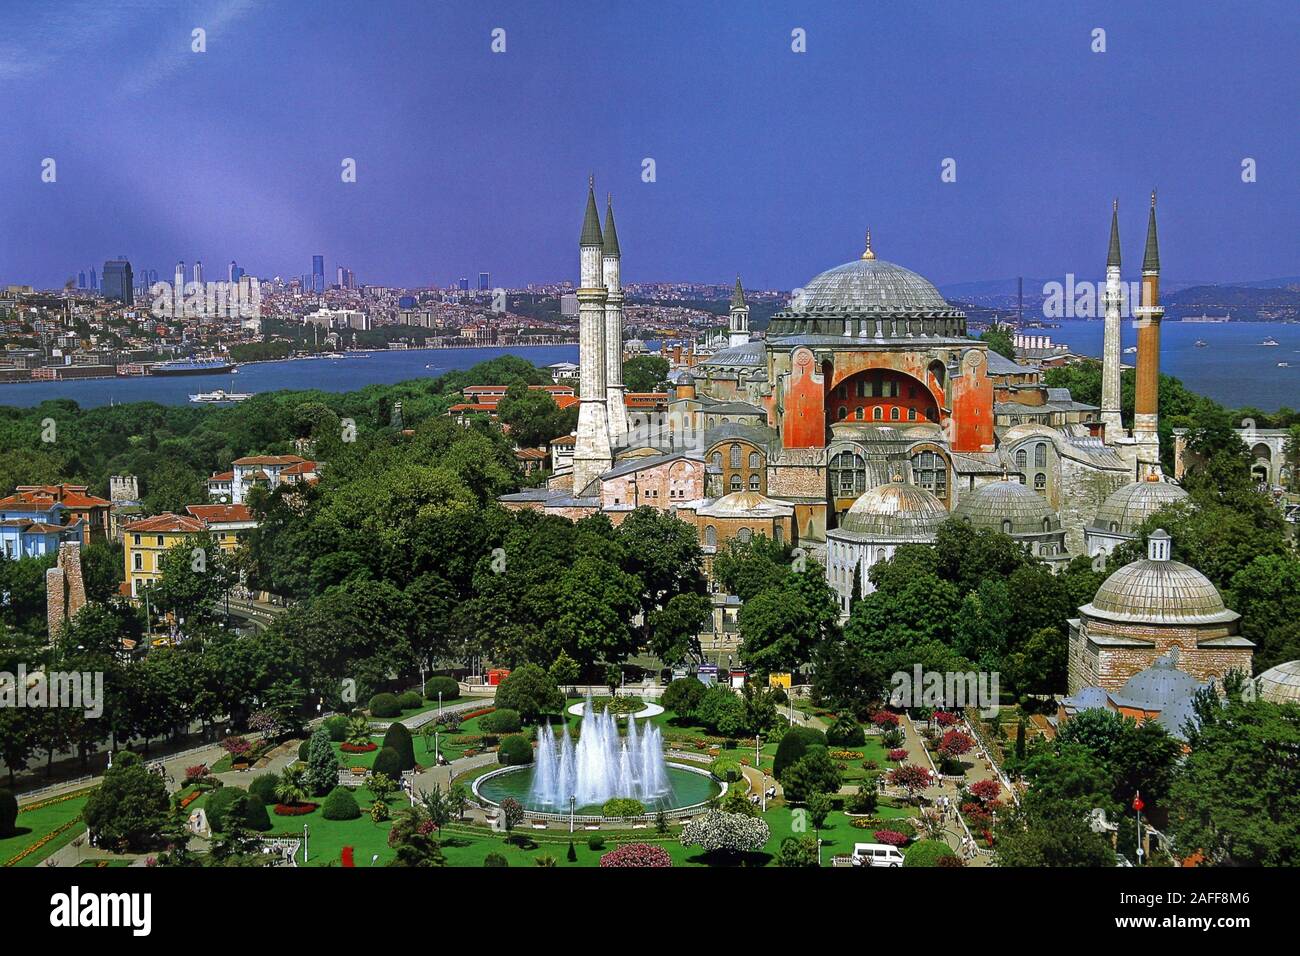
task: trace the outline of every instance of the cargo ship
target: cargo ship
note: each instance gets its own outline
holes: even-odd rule
[[[157,363],[152,366],[151,375],[166,376],[212,374],[227,373],[235,370],[235,363],[228,360],[216,358],[203,358],[199,359],[181,359]]]

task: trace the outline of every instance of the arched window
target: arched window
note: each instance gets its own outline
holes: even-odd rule
[[[1028,467],[1028,459],[1026,450],[1022,448],[1016,452],[1015,459],[1017,468],[1022,470]]]
[[[749,468],[752,470],[758,470],[761,466],[759,453],[755,451],[750,453],[749,458]]]
[[[742,483],[741,476],[737,474],[733,474],[730,478],[730,491],[735,492],[742,490]]]
[[[742,452],[741,447],[737,444],[732,444],[729,450],[729,463],[731,468],[737,468],[741,467],[742,457]]]
[[[779,545],[783,544],[783,538],[784,536],[782,524],[776,523],[773,528],[773,539],[776,544]]]
[[[1038,443],[1035,447],[1035,468],[1045,468],[1047,463],[1047,447],[1046,443]]]
[[[722,463],[722,457],[721,452],[715,452],[712,457],[712,464],[721,471]]]
[[[760,477],[756,474],[750,474],[748,484],[749,482],[749,491],[756,492],[760,491]]]
[[[1051,528],[1051,521],[1050,517],[1044,517],[1042,521],[1043,531],[1046,532],[1050,532]]]
[[[1002,524],[1002,533],[1010,535],[1012,528],[1012,522],[1008,519],[1003,519]]]
[[[946,498],[948,477],[946,463],[942,456],[930,451],[924,451],[912,456],[911,461],[913,484],[923,488],[941,498]]]
[[[748,543],[752,537],[752,531],[747,527],[743,527],[736,533],[736,539],[742,543]]]
[[[838,409],[837,414],[837,420],[845,420],[848,414],[848,410],[846,406],[841,405]]]
[[[705,528],[705,545],[709,547],[716,547],[717,541],[717,535],[715,527],[710,525]]]
[[[832,494],[839,496],[859,494],[865,491],[866,477],[866,469],[865,458],[850,451],[842,451],[834,456],[830,463],[830,481]]]
[[[873,409],[873,420],[879,421],[883,419],[883,410],[881,406],[875,406]]]
[[[1034,479],[1034,486],[1035,490],[1041,492],[1045,490],[1046,486],[1046,475],[1041,472],[1035,474]]]
[[[900,410],[898,406],[893,406],[890,410],[890,418],[892,421],[896,421],[900,420]]]
[[[864,420],[865,410],[863,406],[858,406],[855,411],[855,419],[859,421]]]
[[[917,418],[916,408],[908,408],[908,421],[915,421]]]

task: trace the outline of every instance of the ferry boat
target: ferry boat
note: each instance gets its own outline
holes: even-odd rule
[[[1194,343],[1194,346],[1198,348],[1203,348],[1208,346],[1207,342],[1198,338]]]
[[[1279,343],[1271,336],[1267,336],[1260,344],[1261,346],[1274,347],[1279,346]]]
[[[193,403],[208,404],[224,404],[240,402],[253,397],[253,393],[228,392],[219,388],[213,391],[194,394],[189,394],[189,401]]]
[[[1123,354],[1134,354],[1139,350],[1134,346],[1123,349]]]
[[[1282,368],[1290,368],[1289,362],[1285,361],[1277,362],[1277,367]]]
[[[229,373],[235,371],[236,367],[232,361],[216,358],[192,358],[167,361],[154,364],[151,369],[151,374],[161,376],[168,376]]]

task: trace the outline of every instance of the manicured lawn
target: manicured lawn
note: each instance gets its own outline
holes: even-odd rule
[[[68,797],[56,797],[20,808],[16,823],[17,835],[0,840],[0,866],[31,867],[39,864],[57,850],[85,832],[85,826],[79,819],[90,790],[82,790]],[[38,844],[38,848],[19,861],[16,857]]]

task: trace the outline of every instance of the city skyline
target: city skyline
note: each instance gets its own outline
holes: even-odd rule
[[[590,173],[638,242],[627,249],[626,281],[722,282],[739,272],[749,287],[794,288],[829,263],[854,258],[869,226],[880,255],[943,283],[1104,270],[1096,251],[1116,194],[1126,244],[1138,241],[1150,188],[1160,188],[1170,279],[1225,282],[1296,274],[1296,137],[1284,120],[1300,86],[1287,58],[1300,17],[1281,3],[1168,18],[1163,3],[1132,11],[1113,4],[1061,13],[1004,5],[990,11],[871,11],[848,4],[790,12],[768,4],[721,30],[713,14],[677,4],[666,17],[568,3],[563,18],[511,3],[435,14],[409,3],[362,11],[328,3],[317,18],[231,1],[143,7],[134,18],[78,3],[38,21],[31,3],[5,12],[0,77],[13,142],[0,172],[0,204],[15,224],[0,240],[1,281],[54,287],[122,252],[138,267],[235,259],[260,276],[300,277],[313,254],[382,286],[442,286],[485,270],[507,288],[574,279],[565,254],[580,224],[574,215]],[[206,53],[191,53],[191,30],[206,28]],[[581,70],[556,70],[557,51],[584,63]],[[943,160],[956,160],[956,182],[941,182]],[[794,29],[806,30],[807,53],[792,51]],[[1257,163],[1257,182],[1242,182],[1241,162]],[[356,182],[342,182],[343,160],[356,160]],[[56,182],[40,178],[46,157],[56,160]],[[122,122],[128,116],[178,117],[175,122]],[[1106,30],[1106,53],[1093,52],[1095,28]],[[505,53],[490,50],[496,28],[505,29]],[[641,181],[646,158],[655,162],[655,182]]]

